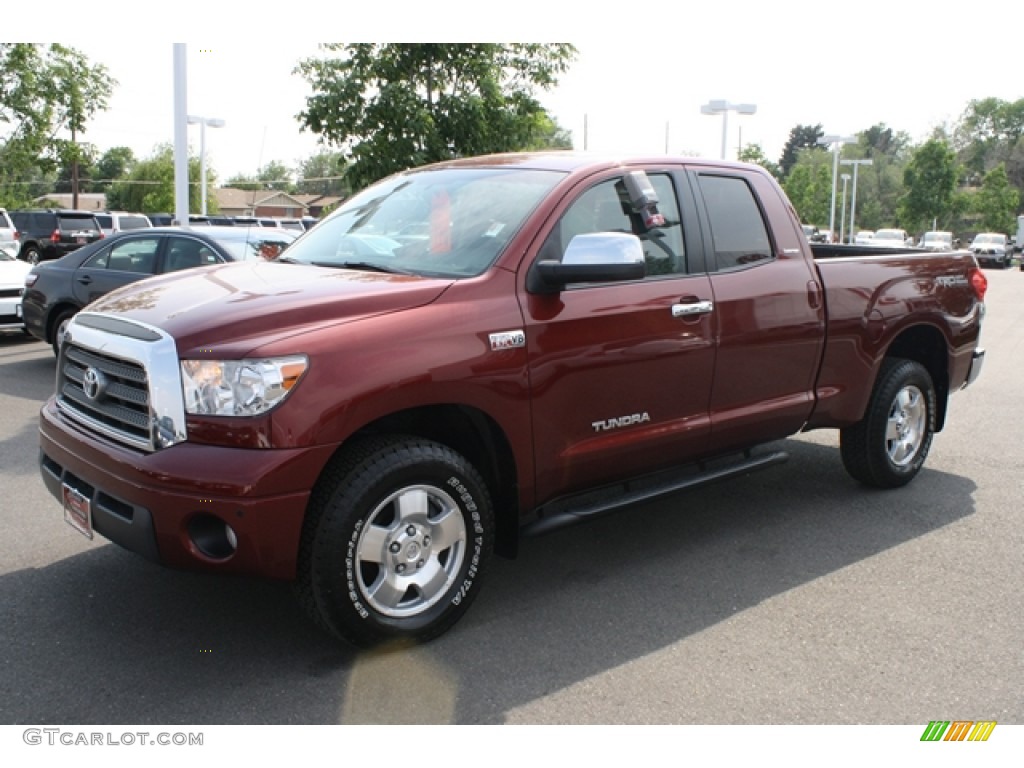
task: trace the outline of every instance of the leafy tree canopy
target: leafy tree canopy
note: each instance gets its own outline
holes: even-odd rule
[[[277,190],[287,192],[295,192],[295,185],[293,179],[293,171],[282,163],[277,161],[271,161],[258,170],[255,176],[239,174],[227,179],[226,186],[238,189],[249,190]]]
[[[174,147],[170,144],[164,144],[157,147],[150,157],[137,162],[124,180],[114,183],[107,192],[107,208],[147,213],[175,211],[174,168]],[[201,207],[201,192],[199,183],[191,183],[189,187],[189,212],[198,212]],[[201,175],[201,165],[199,157],[189,157],[189,179],[199,179]],[[208,194],[208,212],[216,213],[216,197]],[[207,167],[207,182],[212,185],[216,175]]]
[[[932,139],[917,149],[904,170],[904,187],[906,191],[899,203],[900,220],[907,229],[913,231],[931,229],[934,221],[940,230],[950,228],[958,175],[958,169],[955,152],[945,142]]]
[[[798,125],[792,129],[783,150],[779,163],[780,169],[783,175],[787,175],[796,163],[801,149],[811,149],[819,147],[818,140],[825,136],[821,123],[813,126]]]
[[[57,44],[0,43],[0,198],[7,202],[24,198],[15,188],[44,173],[55,170],[58,164],[70,165],[76,161],[89,160],[90,148],[77,142],[94,113],[105,109],[116,82],[111,78],[103,65],[90,64],[85,56],[72,48]]]
[[[1019,192],[1010,186],[1004,165],[999,165],[985,176],[982,186],[975,196],[973,210],[980,215],[982,226],[987,231],[1009,233],[1015,232],[1015,214],[1020,201]]]
[[[550,89],[575,57],[576,49],[569,44],[335,44],[322,45],[329,57],[304,59],[296,69],[312,85],[313,94],[298,117],[303,128],[319,135],[323,143],[340,147],[349,163],[347,177],[354,188],[360,188],[384,176],[410,167],[460,156],[519,150],[533,146],[549,127],[537,118],[547,114],[534,95],[537,89]]]
[[[780,166],[767,158],[760,144],[754,143],[743,147],[739,154],[738,159],[742,162],[746,162],[760,165],[770,172],[776,179],[780,179],[782,175]]]

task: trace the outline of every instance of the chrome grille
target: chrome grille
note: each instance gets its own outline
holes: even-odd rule
[[[187,439],[180,371],[174,340],[168,334],[150,325],[105,314],[83,311],[76,315],[68,326],[58,361],[56,389],[56,404],[65,417],[82,427],[133,448],[150,451],[167,448]]]
[[[146,372],[140,365],[86,350],[70,342],[61,357],[61,384],[59,390],[59,397],[63,406],[93,426],[98,423],[105,427],[104,433],[134,445],[149,445],[149,428],[150,420],[148,386]],[[85,380],[86,372],[91,370],[104,377],[106,384],[97,397],[86,393]]]

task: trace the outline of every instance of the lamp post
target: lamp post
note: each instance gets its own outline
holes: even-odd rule
[[[224,119],[202,117],[204,116],[187,115],[187,120],[188,124],[200,124],[200,153],[201,175],[201,213],[206,216],[207,210],[207,182],[205,149],[205,131],[206,127],[217,128],[223,127],[225,123]]]
[[[829,228],[830,234],[834,233],[835,206],[838,176],[838,168],[839,156],[841,149],[843,143],[849,143],[855,141],[857,137],[845,137],[837,135],[827,135],[818,139],[818,144],[825,146],[831,145],[833,154],[832,193],[831,197],[830,220],[830,224]]]
[[[857,159],[855,160],[845,160],[841,161],[843,165],[853,165],[853,178],[851,208],[851,220],[849,241],[852,244],[854,240],[856,198],[857,182],[857,173],[859,165],[873,165],[872,159]]]
[[[844,173],[840,175],[843,183],[841,209],[841,222],[840,227],[839,242],[842,244],[845,232],[845,208],[846,202],[847,184],[851,177],[850,174]]]
[[[739,114],[748,115],[756,114],[757,106],[754,104],[737,104],[731,103],[725,100],[712,100],[706,104],[701,106],[701,113],[705,115],[711,115],[722,114],[722,130],[721,159],[726,159],[727,137],[727,116],[729,111],[734,111]]]

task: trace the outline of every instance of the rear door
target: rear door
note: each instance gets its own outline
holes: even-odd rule
[[[159,252],[165,237],[157,235],[139,236],[119,238],[106,247],[101,249],[75,271],[72,289],[75,297],[83,306],[119,287],[156,274]]]
[[[673,167],[650,167],[645,169],[658,197],[665,224],[648,230],[631,210],[624,189],[622,170],[608,171],[576,187],[541,231],[529,264],[538,259],[560,259],[573,236],[591,232],[624,231],[639,235],[643,243],[649,275],[640,281],[571,285],[556,295],[522,294],[532,392],[537,502],[541,504],[555,496],[664,468],[703,453],[710,431],[708,411],[715,357],[712,316],[709,312],[684,313],[712,301],[711,284],[700,263],[696,220],[685,220],[681,213],[694,205],[679,206],[685,178]]]
[[[763,174],[739,169],[693,169],[691,179],[697,195],[705,255],[714,301],[714,338],[718,350],[710,406],[712,451],[721,451],[784,437],[801,429],[814,406],[814,386],[822,354],[825,335],[825,314],[822,285],[787,200]]]

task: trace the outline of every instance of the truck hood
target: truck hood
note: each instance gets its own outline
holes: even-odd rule
[[[178,343],[179,350],[228,342],[243,348],[261,344],[315,327],[413,308],[433,302],[451,284],[452,280],[278,263],[236,262],[151,278],[122,287],[91,303],[85,311],[101,312],[143,322],[168,332]]]

